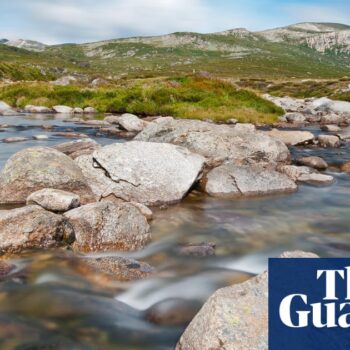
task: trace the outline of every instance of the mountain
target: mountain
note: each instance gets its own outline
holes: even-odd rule
[[[3,38],[4,39],[0,39],[0,44],[4,44],[4,43],[8,42],[8,40]]]
[[[14,61],[34,65],[42,72],[50,71],[59,76],[65,74],[83,74],[113,78],[130,77],[146,77],[182,74],[203,71],[216,76],[228,77],[267,78],[275,79],[283,77],[322,78],[350,76],[350,26],[336,23],[310,23],[295,24],[285,27],[256,32],[251,32],[241,27],[221,32],[204,34],[188,32],[182,32],[150,37],[133,37],[82,44],[68,44],[49,46],[34,41],[24,40],[12,41],[5,43],[10,47],[16,46],[17,51],[7,51],[3,54],[9,64]]]

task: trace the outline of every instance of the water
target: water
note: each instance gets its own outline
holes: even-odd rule
[[[149,279],[133,282],[120,282],[106,285],[103,281],[95,281],[78,269],[76,259],[68,252],[37,252],[13,261],[18,268],[0,283],[0,349],[12,349],[137,349],[172,350],[187,324],[171,327],[152,324],[145,319],[146,310],[159,302],[172,298],[188,300],[195,305],[201,305],[218,288],[241,282],[266,269],[268,256],[278,256],[282,251],[299,249],[316,253],[323,257],[347,257],[350,251],[350,211],[350,177],[339,172],[335,166],[329,172],[337,181],[330,187],[301,186],[296,194],[233,201],[213,199],[195,191],[181,203],[164,210],[157,209],[152,224],[152,243],[142,251],[133,253],[113,253],[147,262],[156,268],[156,274]],[[83,127],[57,119],[52,116],[33,116],[29,117],[4,117],[0,119],[0,124],[8,123],[16,126],[0,133],[0,138],[46,134],[51,138],[47,141],[34,141],[12,144],[0,144],[0,168],[15,151],[35,145],[51,146],[67,140],[40,129],[43,122],[55,125],[55,131],[62,131],[68,128],[78,132],[84,132],[102,144],[125,141],[98,134],[94,128]],[[337,166],[350,158],[350,149],[346,145],[340,149],[295,148],[291,151],[294,157],[305,155],[322,155],[330,164]],[[178,247],[186,243],[212,242],[217,244],[216,256],[203,259],[179,256]]]

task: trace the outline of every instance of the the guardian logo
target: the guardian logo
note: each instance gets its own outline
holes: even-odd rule
[[[350,349],[350,259],[270,259],[269,264],[269,346],[270,350],[314,350]]]

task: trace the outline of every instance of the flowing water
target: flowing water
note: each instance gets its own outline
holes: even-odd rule
[[[172,350],[187,324],[172,327],[152,324],[146,320],[147,309],[159,302],[170,299],[186,300],[197,310],[217,288],[241,282],[266,269],[268,257],[278,256],[282,251],[299,249],[313,252],[325,257],[337,257],[348,256],[350,251],[350,195],[350,177],[339,172],[335,166],[328,173],[336,177],[336,182],[330,187],[301,186],[296,194],[241,200],[218,200],[193,191],[182,203],[163,210],[157,209],[152,224],[152,243],[144,250],[134,253],[114,253],[147,262],[156,268],[156,274],[149,279],[133,282],[119,282],[105,286],[101,283],[95,283],[75,267],[74,257],[68,252],[37,252],[13,261],[17,268],[7,277],[0,281],[0,348],[5,350],[12,349],[126,349]],[[54,136],[55,132],[70,129],[87,134],[101,144],[106,144],[125,141],[99,134],[94,128],[78,126],[50,116],[34,116],[1,117],[0,124],[9,124],[14,126],[0,133],[0,138],[45,134],[49,136],[49,141],[29,141],[10,144],[0,143],[0,169],[11,155],[21,149],[36,145],[51,146],[68,140]],[[346,145],[339,150],[322,150],[314,148],[296,148],[291,151],[295,157],[302,155],[320,155],[332,165],[336,166],[350,159],[350,150]],[[185,257],[179,254],[178,247],[185,244],[211,242],[216,244],[216,256],[204,258]],[[45,131],[40,127],[43,123],[53,125],[53,131]]]

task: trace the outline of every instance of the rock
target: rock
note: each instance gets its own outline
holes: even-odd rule
[[[80,119],[79,124],[95,126],[98,127],[109,126],[111,125],[107,122],[103,120],[81,120]]]
[[[118,250],[125,251],[137,250],[143,248],[150,240],[149,226],[146,219],[135,206],[127,203],[122,203],[103,202],[99,203],[92,203],[70,211],[64,214],[73,227],[76,239],[74,243],[73,248],[79,251],[85,252]]]
[[[350,174],[350,162],[347,162],[343,164],[342,165],[340,169],[341,171],[346,173]]]
[[[344,122],[345,120],[345,118],[341,115],[333,113],[329,113],[331,114],[327,114],[321,117],[321,123],[324,124],[331,124],[338,125]]]
[[[140,211],[143,216],[145,216],[148,221],[151,221],[153,218],[153,214],[152,210],[143,204],[135,202],[130,202],[130,204],[134,206]]]
[[[266,94],[262,96],[268,100],[273,102],[274,103],[278,106],[282,108],[287,112],[297,112],[305,107],[305,100],[301,99],[296,99],[288,97],[277,97]]]
[[[350,102],[341,101],[337,101],[331,100],[327,98],[321,98],[316,100],[312,103],[313,107],[319,110],[327,111],[335,113],[341,113],[350,114]]]
[[[279,170],[282,173],[286,175],[293,181],[297,181],[301,176],[306,174],[307,175],[313,173],[314,171],[313,169],[305,166],[286,165],[279,167],[278,171]]]
[[[221,349],[230,350],[268,350],[268,274],[266,272],[258,276],[250,279],[246,282],[218,290],[206,303],[190,324],[180,339],[175,350],[217,350]],[[313,254],[301,252],[290,252],[282,255],[283,258],[318,258]]]
[[[255,125],[249,123],[243,124],[245,123],[239,123],[235,125],[235,131],[238,132],[252,132],[256,131],[256,129]]]
[[[306,166],[319,170],[324,170],[328,168],[328,166],[327,162],[322,159],[322,158],[314,156],[309,156],[311,157],[307,157],[299,158],[297,159],[297,163],[300,165]]]
[[[0,101],[0,114],[9,110],[12,110],[12,107],[5,102],[4,101]]]
[[[319,143],[321,147],[325,147],[325,148],[329,147],[334,148],[340,147],[341,143],[338,137],[333,135],[319,135],[318,138]]]
[[[224,198],[235,198],[243,196],[252,196],[265,195],[277,193],[287,193],[297,191],[297,185],[285,175],[278,172],[272,169],[266,169],[258,165],[244,166],[240,166],[230,163],[226,163],[210,171],[203,180],[205,192],[212,196]]]
[[[46,211],[38,206],[33,205],[6,211],[0,211],[0,254],[9,253],[17,253],[27,249],[44,249],[61,246],[65,241],[69,242],[72,238],[72,231],[70,227],[62,216]]]
[[[107,85],[109,84],[108,80],[106,80],[102,78],[96,78],[89,84],[93,87],[97,87]]]
[[[189,244],[178,248],[177,251],[178,254],[184,256],[199,257],[203,257],[214,256],[215,254],[216,244],[214,243],[208,242],[210,243],[193,244]]]
[[[120,125],[119,124],[119,120],[120,116],[110,115],[111,116],[106,116],[104,119],[104,121],[110,124]]]
[[[52,82],[53,85],[62,86],[67,86],[71,84],[72,83],[76,83],[77,81],[77,79],[73,76],[64,76]]]
[[[180,299],[168,299],[159,302],[149,308],[145,312],[145,319],[150,322],[158,325],[165,326],[177,326],[188,325],[201,308],[196,302],[190,300]]]
[[[54,134],[54,136],[68,138],[90,138],[87,135],[78,133],[70,132],[58,132]]]
[[[133,281],[147,278],[154,274],[155,269],[145,262],[141,262],[136,260],[115,256],[108,256],[104,257],[97,257],[99,258],[90,257],[82,258],[81,261],[89,270],[90,268],[89,274],[94,273],[103,274],[115,281]]]
[[[289,123],[297,124],[300,123],[304,123],[306,120],[305,116],[303,114],[294,112],[295,113],[287,113],[285,116],[285,117]]]
[[[87,107],[85,108],[84,109],[84,113],[87,114],[96,114],[97,112],[97,110],[95,108],[91,107]]]
[[[306,115],[306,121],[310,123],[319,123],[321,120],[321,116],[319,115]]]
[[[41,106],[27,105],[24,107],[24,111],[27,113],[39,113],[37,114],[44,113],[52,113],[52,109],[48,108],[49,107]]]
[[[41,141],[45,141],[49,139],[50,138],[46,135],[34,135],[33,138],[35,140]]]
[[[94,198],[91,190],[81,170],[73,160],[67,156],[53,149],[45,147],[33,147],[21,151],[13,155],[6,163],[0,175],[0,203],[25,203],[28,196],[34,192],[45,188],[49,188],[69,191],[80,195],[82,202],[85,203],[90,201]]]
[[[87,139],[82,139],[63,143],[55,146],[53,148],[65,154],[70,157],[70,158],[75,159],[80,156],[92,154],[94,151],[100,149],[101,147],[97,142],[89,138],[85,138]]]
[[[80,197],[73,193],[65,191],[52,189],[42,189],[31,194],[27,199],[27,205],[33,204],[38,205],[45,209],[49,211],[58,212],[65,212],[71,209],[79,207],[80,203]]]
[[[342,130],[339,126],[335,125],[331,124],[333,125],[323,125],[321,126],[321,130],[329,132],[338,132]]]
[[[226,124],[229,124],[234,125],[238,123],[238,120],[233,118],[229,119],[226,121]]]
[[[274,129],[270,131],[265,132],[271,137],[284,143],[288,146],[293,146],[306,144],[311,142],[314,140],[314,136],[311,132],[307,131],[289,131]]]
[[[30,139],[23,137],[12,137],[8,138],[2,139],[2,142],[5,143],[11,143],[22,142],[27,141]]]
[[[139,132],[143,130],[146,125],[146,123],[136,116],[132,114],[124,114],[118,118],[118,123],[121,127],[127,131],[132,132]]]
[[[71,114],[73,113],[73,109],[72,107],[64,106],[54,106],[53,108],[54,112],[62,114]]]
[[[10,274],[12,271],[16,269],[16,266],[3,260],[0,260],[0,280]]]
[[[219,125],[193,120],[177,120],[162,118],[163,120],[151,123],[140,133],[133,140],[153,142],[171,143],[185,147],[191,151],[206,157],[208,166],[216,166],[229,159],[238,163],[244,162],[247,163],[284,163],[289,161],[290,157],[289,151],[283,143],[270,137],[262,132],[250,130],[240,131],[237,126],[233,127],[225,125]]]
[[[313,173],[309,174],[305,174],[301,175],[298,179],[299,182],[317,186],[320,185],[329,185],[333,183],[334,181],[334,177],[329,175],[322,174],[316,173]]]
[[[83,114],[84,112],[84,110],[83,109],[79,107],[75,107],[73,110],[73,114]]]
[[[93,191],[100,197],[106,197],[112,194],[116,197],[128,202],[132,201],[148,205],[158,205],[176,203],[184,197],[197,180],[202,170],[205,160],[202,156],[192,153],[185,148],[169,144],[130,141],[122,144],[118,143],[103,147],[93,153],[93,159],[99,169],[93,168],[93,164],[86,159],[82,162],[78,162],[92,187]]]
[[[344,129],[340,130],[342,131],[337,132],[337,136],[342,140],[349,140],[350,138],[350,128],[346,128]]]

